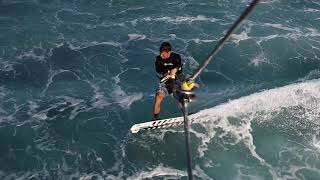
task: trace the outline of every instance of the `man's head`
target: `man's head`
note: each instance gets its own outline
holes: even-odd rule
[[[159,52],[160,50],[160,55],[162,58],[163,59],[168,59],[170,57],[171,53],[171,44],[168,42],[163,42],[160,47]]]

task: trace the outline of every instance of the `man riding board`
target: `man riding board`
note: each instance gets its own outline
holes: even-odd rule
[[[160,50],[160,55],[156,56],[155,67],[158,76],[160,80],[159,85],[157,89],[154,103],[153,112],[153,119],[155,120],[159,119],[159,115],[162,101],[163,101],[165,97],[175,92],[176,91],[176,87],[182,77],[182,64],[180,55],[171,51],[171,44],[168,42],[163,42],[160,47],[159,52]]]

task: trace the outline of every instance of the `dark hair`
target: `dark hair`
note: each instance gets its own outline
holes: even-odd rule
[[[164,51],[167,52],[171,51],[171,44],[168,42],[163,42],[160,47],[159,52],[160,50],[160,53]]]

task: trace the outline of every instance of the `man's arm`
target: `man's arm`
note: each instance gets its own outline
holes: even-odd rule
[[[179,69],[175,68],[169,71],[169,72],[165,74],[163,79],[168,79],[173,77],[171,76],[175,76],[175,75],[178,70]]]
[[[164,70],[162,63],[161,65],[161,61],[160,63],[157,59],[155,62],[155,68],[157,73],[162,74],[167,73],[162,71]]]
[[[176,54],[176,57],[174,63],[175,68],[170,71],[170,75],[172,76],[176,74],[179,69],[182,68],[182,63],[181,58],[179,54]]]
[[[178,68],[175,68],[171,70],[169,74],[170,76],[174,76],[178,70]]]
[[[162,63],[156,58],[155,65],[156,74],[159,79],[163,79],[167,72],[164,72],[164,68]]]

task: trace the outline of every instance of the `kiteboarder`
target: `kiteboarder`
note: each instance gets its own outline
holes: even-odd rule
[[[159,50],[160,54],[156,57],[155,64],[156,73],[160,80],[158,88],[157,88],[154,102],[153,111],[153,120],[155,120],[159,119],[160,110],[162,101],[169,95],[175,92],[178,84],[182,78],[182,61],[180,55],[171,51],[171,44],[168,42],[163,42],[161,45]]]

